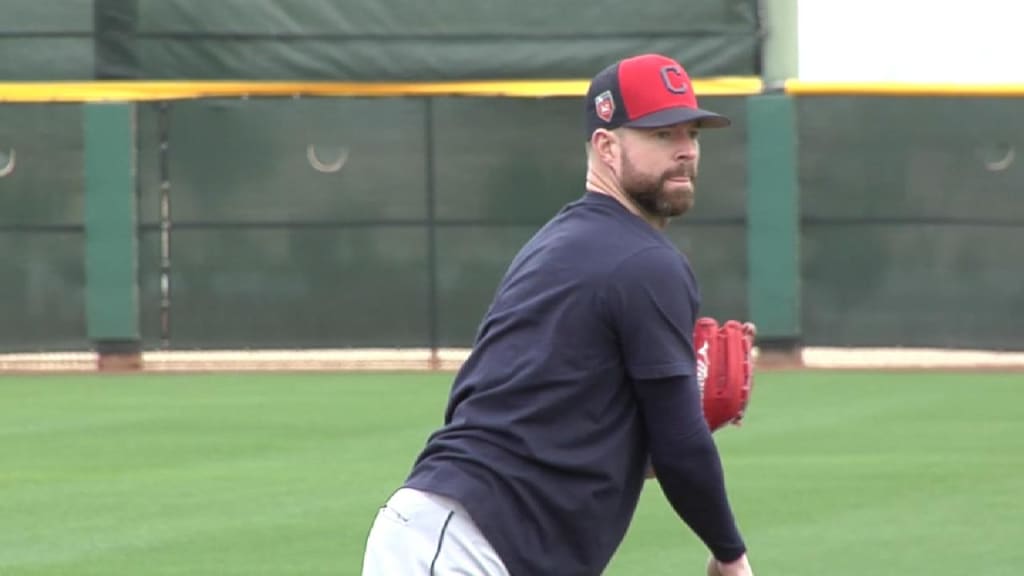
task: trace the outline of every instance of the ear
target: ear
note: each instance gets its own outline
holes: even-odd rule
[[[599,128],[592,133],[590,143],[596,157],[604,164],[608,166],[616,166],[621,152],[621,145],[616,134],[608,130]]]

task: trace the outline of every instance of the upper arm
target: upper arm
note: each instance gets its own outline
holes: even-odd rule
[[[615,269],[610,278],[605,296],[606,307],[618,339],[627,372],[634,381],[695,374],[695,366],[692,337],[698,306],[698,293],[692,273],[682,255],[667,247],[656,247],[643,250],[631,256]]]

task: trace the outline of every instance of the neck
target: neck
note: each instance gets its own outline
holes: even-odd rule
[[[668,219],[651,215],[634,202],[625,191],[618,180],[605,171],[597,169],[589,162],[586,177],[586,187],[588,191],[605,195],[615,199],[630,212],[646,221],[653,227],[662,231],[667,225]]]

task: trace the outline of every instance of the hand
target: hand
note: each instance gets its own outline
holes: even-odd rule
[[[749,336],[752,342],[756,339],[756,335],[757,331],[755,324],[751,322],[747,322],[743,324],[744,333]]]
[[[724,563],[718,561],[713,556],[709,558],[707,566],[707,576],[754,576],[746,554],[745,554],[738,559],[732,562]]]

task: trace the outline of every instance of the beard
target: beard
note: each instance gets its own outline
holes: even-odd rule
[[[685,164],[656,176],[652,176],[641,173],[629,159],[627,155],[623,159],[621,184],[625,193],[648,215],[661,218],[669,218],[679,216],[687,212],[694,204],[696,172],[696,164]],[[690,177],[690,186],[677,185],[673,190],[667,186],[669,178]]]

